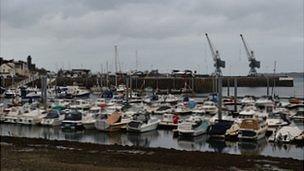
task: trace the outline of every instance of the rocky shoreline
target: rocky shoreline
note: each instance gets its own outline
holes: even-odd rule
[[[184,151],[171,149],[155,148],[147,148],[130,146],[112,145],[105,145],[86,143],[67,141],[50,140],[33,138],[28,138],[1,136],[1,170],[123,170],[211,170],[298,170],[303,170],[303,160],[299,160],[287,158],[282,158],[248,155],[236,155],[208,152]]]

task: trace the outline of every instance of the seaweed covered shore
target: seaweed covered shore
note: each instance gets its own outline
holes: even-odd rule
[[[147,148],[130,146],[112,145],[105,145],[67,141],[49,140],[43,139],[1,136],[1,170],[119,170],[123,171],[134,170],[286,170],[303,170],[303,160],[299,160],[286,158],[266,157],[267,156],[237,155],[209,152],[183,151],[171,149],[155,148]]]

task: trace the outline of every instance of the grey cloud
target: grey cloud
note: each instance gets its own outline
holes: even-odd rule
[[[206,1],[194,0],[149,0],[145,1],[127,0],[43,0],[29,0],[25,1],[19,0],[1,1],[1,56],[25,56],[30,53],[39,65],[52,69],[59,63],[78,67],[82,64],[95,70],[99,69],[101,64],[105,65],[105,61],[113,62],[113,44],[119,44],[120,59],[125,69],[130,69],[134,68],[135,59],[134,54],[135,49],[139,50],[141,69],[160,68],[163,72],[175,68],[184,69],[188,68],[210,73],[212,69],[212,61],[208,47],[202,33],[208,32],[212,40],[228,64],[225,73],[240,74],[247,74],[248,64],[239,36],[240,32],[245,34],[249,44],[256,52],[257,58],[263,62],[260,71],[270,71],[274,60],[278,61],[279,68],[283,71],[294,70],[299,71],[303,70],[303,25],[303,1],[298,0],[292,1],[277,0],[271,1],[259,0],[253,1],[235,0],[231,1],[223,0]],[[298,63],[290,63],[290,57]]]

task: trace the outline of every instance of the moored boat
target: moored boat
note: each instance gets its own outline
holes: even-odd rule
[[[132,121],[127,124],[127,131],[136,132],[146,132],[154,130],[156,130],[157,127],[160,121],[161,120],[154,117],[147,113],[138,113],[133,115]]]
[[[159,127],[164,128],[177,128],[179,120],[180,120],[180,117],[177,115],[175,114],[167,113],[165,114],[164,115],[163,113],[162,118],[159,124]]]
[[[82,120],[82,113],[76,110],[72,110],[68,112],[65,115],[64,119],[61,124],[61,128],[64,130],[72,130],[83,129]]]
[[[182,136],[197,136],[201,135],[208,132],[207,131],[207,130],[209,126],[209,121],[205,119],[203,119],[199,116],[195,115],[193,115],[191,116],[185,120],[184,120],[178,124],[178,126],[177,130],[179,135]]]
[[[265,119],[256,117],[257,118],[252,118],[244,119],[240,125],[240,128],[238,138],[244,140],[258,140],[264,137],[265,137],[266,132],[268,127],[267,123]]]

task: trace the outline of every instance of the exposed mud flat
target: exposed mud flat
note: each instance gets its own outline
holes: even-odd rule
[[[1,136],[1,170],[123,170],[211,170],[303,170],[303,160],[270,157],[250,155],[236,155],[208,152],[182,151],[171,149],[134,147],[115,145],[104,145],[66,141],[62,141],[39,139]]]

